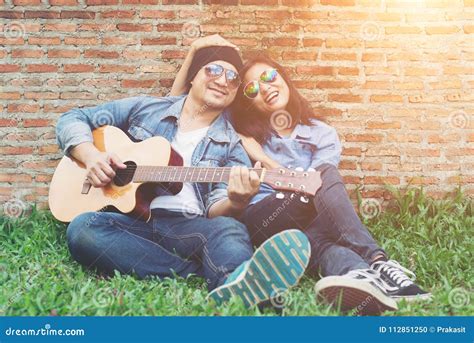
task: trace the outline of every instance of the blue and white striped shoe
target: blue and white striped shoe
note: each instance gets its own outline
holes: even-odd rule
[[[310,244],[305,234],[301,231],[292,229],[276,234],[264,242],[255,252],[250,260],[243,263],[227,278],[225,284],[213,290],[207,297],[213,298],[218,305],[228,300],[233,296],[240,297],[248,308],[258,304],[280,296],[284,292],[298,283],[306,268],[309,262],[310,254]]]

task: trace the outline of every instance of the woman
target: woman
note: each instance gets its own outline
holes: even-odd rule
[[[314,118],[310,105],[299,93],[283,68],[276,62],[265,56],[259,56],[246,62],[243,69],[239,71],[242,82],[232,109],[232,124],[242,136],[242,142],[251,159],[267,168],[287,167],[308,169],[313,168],[320,172],[322,185],[314,197],[307,199],[296,194],[276,192],[264,185],[239,219],[246,225],[254,244],[258,246],[270,236],[285,229],[297,227],[305,231],[312,245],[312,255],[309,270],[314,273],[318,268],[324,277],[316,284],[315,289],[319,296],[331,303],[339,301],[343,310],[356,309],[359,313],[374,314],[398,308],[394,300],[429,298],[430,294],[424,291],[413,282],[414,274],[395,261],[389,259],[384,250],[380,248],[358,217],[347,194],[342,178],[337,169],[340,158],[341,146],[336,131],[328,125]],[[214,35],[196,41],[198,45],[232,45],[221,37]],[[183,82],[186,69],[186,60],[173,86],[172,93],[178,94],[184,90]]]

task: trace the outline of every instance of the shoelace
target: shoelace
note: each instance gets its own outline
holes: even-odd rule
[[[405,287],[413,284],[416,277],[414,273],[406,268],[402,266],[397,262],[393,260],[388,261],[382,261],[374,262],[372,265],[373,268],[381,273],[385,273],[400,287]]]

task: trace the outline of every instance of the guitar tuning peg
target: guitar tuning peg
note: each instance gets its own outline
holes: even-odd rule
[[[293,199],[295,197],[295,193],[291,193],[290,198],[291,199]]]
[[[305,170],[301,167],[297,167],[296,169],[295,167],[295,171],[303,171]]]
[[[300,199],[300,201],[307,204],[308,202],[309,204],[309,201],[308,197],[304,196],[301,196]]]
[[[288,164],[287,169],[291,169],[292,167],[293,166],[289,165]]]
[[[308,172],[315,172],[316,170],[315,169],[310,167],[310,168],[307,169]]]
[[[284,199],[285,195],[281,192],[279,192],[276,194],[276,198],[282,200],[280,199]]]

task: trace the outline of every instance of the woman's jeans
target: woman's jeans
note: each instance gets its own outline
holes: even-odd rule
[[[276,233],[291,228],[298,228],[304,231],[310,240],[312,249],[309,271],[314,273],[319,266],[322,276],[341,275],[355,269],[367,268],[375,256],[386,253],[377,244],[357,215],[347,193],[341,176],[336,167],[326,163],[316,169],[321,172],[322,185],[314,197],[309,198],[309,202],[303,202],[300,195],[287,192],[283,193],[284,199],[279,199],[278,193],[273,193],[255,204],[248,207],[240,219],[247,227],[253,244],[257,246]]]
[[[232,218],[226,217],[218,217],[210,219],[200,216],[195,217],[185,216],[183,214],[160,209],[152,211],[153,215],[149,223],[122,214],[109,212],[92,212],[81,214],[70,223],[67,230],[67,238],[69,249],[74,259],[83,265],[108,275],[112,275],[115,269],[124,274],[135,274],[141,278],[148,276],[171,277],[175,274],[184,277],[194,274],[205,278],[210,290],[222,285],[229,274],[242,263],[251,258],[253,250],[245,225]]]

